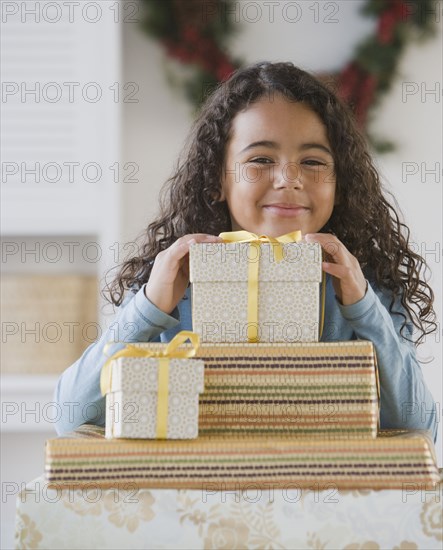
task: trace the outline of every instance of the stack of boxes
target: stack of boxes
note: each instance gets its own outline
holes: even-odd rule
[[[193,286],[192,303],[193,331],[199,335],[200,345],[181,344],[175,354],[165,353],[165,344],[142,344],[137,346],[147,357],[121,357],[110,362],[111,377],[103,391],[107,396],[106,440],[94,439],[83,442],[77,438],[52,440],[47,446],[47,476],[50,483],[67,483],[90,479],[90,471],[100,472],[96,481],[109,486],[118,469],[119,480],[131,480],[148,487],[200,488],[207,483],[218,489],[241,488],[250,483],[279,486],[296,483],[301,487],[324,486],[333,482],[339,487],[398,488],[408,479],[432,486],[439,480],[432,441],[426,433],[400,431],[378,434],[379,394],[375,352],[372,343],[365,341],[319,343],[324,302],[321,298],[321,250],[319,245],[299,242],[261,242],[255,239],[251,242],[193,244],[190,253],[190,276]],[[97,459],[108,448],[106,467],[98,469]],[[75,456],[75,477],[64,468]],[[169,372],[160,392],[160,377]]]

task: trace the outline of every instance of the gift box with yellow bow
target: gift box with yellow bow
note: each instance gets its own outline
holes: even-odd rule
[[[200,335],[202,342],[220,343],[265,342],[318,342],[321,331],[322,316],[320,312],[320,284],[322,279],[321,258],[321,247],[316,243],[301,242],[301,232],[295,232],[276,238],[255,235],[245,231],[221,233],[224,243],[194,243],[190,249],[190,278],[192,285],[192,308],[193,330]]]
[[[183,330],[164,349],[154,350],[128,344],[108,359],[101,372],[101,393],[106,396],[106,429],[105,434],[107,438],[179,439],[192,439],[198,437],[199,395],[204,390],[204,364],[202,360],[192,359],[198,346],[198,335]],[[177,349],[189,337],[192,345],[182,349]]]

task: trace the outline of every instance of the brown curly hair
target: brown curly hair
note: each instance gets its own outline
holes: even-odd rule
[[[384,196],[380,179],[371,159],[366,142],[357,128],[349,108],[338,99],[331,89],[306,72],[289,63],[276,63],[262,62],[236,71],[210,95],[195,122],[175,171],[162,190],[159,216],[148,227],[144,234],[138,256],[129,259],[122,264],[116,278],[106,289],[113,304],[120,305],[126,290],[140,288],[149,278],[153,263],[157,254],[185,234],[198,233],[218,234],[232,229],[227,203],[220,201],[225,152],[234,116],[267,94],[280,93],[290,100],[302,102],[313,110],[324,123],[334,158],[337,194],[340,199],[323,231],[333,233],[359,261],[364,272],[380,287],[391,293],[390,312],[398,297],[407,314],[395,312],[404,318],[402,331],[410,319],[419,333],[418,343],[436,328],[432,289],[421,275],[427,269],[424,259],[409,247],[409,229],[400,220],[396,210]]]

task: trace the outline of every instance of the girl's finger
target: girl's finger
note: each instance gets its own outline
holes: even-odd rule
[[[366,280],[361,272],[357,272],[348,266],[340,264],[327,262],[323,262],[322,265],[323,271],[327,273],[333,277],[333,283],[336,294],[343,305],[353,304],[363,298],[366,292],[367,286]]]
[[[166,251],[170,259],[177,264],[189,253],[190,246],[195,243],[211,243],[222,242],[221,238],[217,236],[204,234],[193,234],[189,235],[186,235],[177,240],[174,244],[169,247]]]
[[[353,273],[352,269],[347,266],[341,264],[329,262],[322,262],[322,267],[325,272],[341,280],[351,279]]]
[[[328,257],[332,259],[337,263],[348,263],[351,257],[350,253],[339,239],[333,235],[329,234],[317,233],[313,233],[309,234],[306,234],[305,237],[306,242],[317,242],[322,248]]]
[[[206,234],[201,234],[189,234],[179,238],[172,246],[174,246],[174,244],[179,245],[184,242],[188,242],[191,240],[198,243],[209,242],[222,242],[222,238],[214,235]]]

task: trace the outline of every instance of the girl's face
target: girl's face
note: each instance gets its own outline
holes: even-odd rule
[[[330,218],[334,205],[336,185],[332,152],[326,134],[326,130],[321,120],[310,108],[299,102],[291,102],[278,93],[271,96],[265,96],[235,116],[232,123],[231,136],[227,143],[222,188],[222,199],[227,201],[231,217],[233,230],[245,230],[261,235],[276,237],[295,230],[301,230],[303,234],[318,232]]]

